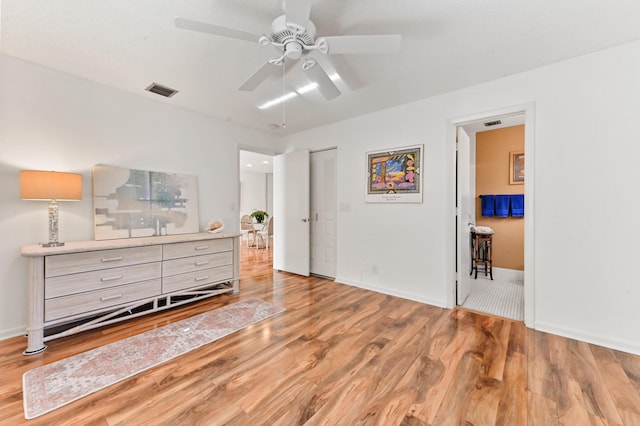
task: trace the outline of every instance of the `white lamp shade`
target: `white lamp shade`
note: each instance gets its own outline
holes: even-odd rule
[[[54,200],[58,201],[73,200],[82,200],[82,177],[80,174],[48,171],[37,171],[27,170],[20,172],[20,198],[26,200]]]

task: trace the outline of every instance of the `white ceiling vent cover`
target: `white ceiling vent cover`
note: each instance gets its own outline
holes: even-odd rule
[[[154,82],[144,89],[146,90],[153,93],[166,97],[171,97],[177,93],[178,93],[178,90],[162,85],[159,84]]]

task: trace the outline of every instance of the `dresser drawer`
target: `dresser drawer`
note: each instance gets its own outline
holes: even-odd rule
[[[169,260],[163,262],[162,275],[165,277],[190,272],[198,271],[221,266],[230,265],[233,263],[233,252],[223,252],[206,255]]]
[[[159,295],[161,290],[161,279],[155,279],[153,280],[93,291],[66,296],[45,300],[45,321],[50,321],[79,314],[83,314],[126,303],[141,299],[153,297]]]
[[[163,259],[173,259],[185,257],[201,255],[221,252],[233,250],[233,240],[230,238],[224,238],[220,239],[216,239],[169,244],[164,245],[163,250]]]
[[[233,265],[228,265],[215,268],[212,268],[163,278],[162,283],[162,289],[163,293],[168,293],[222,281],[231,279],[233,276]]]
[[[47,256],[45,260],[45,277],[49,277],[97,270],[117,267],[137,264],[161,261],[162,257],[162,246],[147,246],[145,247],[139,247],[94,251]]]
[[[123,285],[141,281],[145,281],[161,277],[161,271],[162,267],[160,262],[154,262],[116,268],[104,269],[95,271],[45,278],[45,299],[48,299],[67,295]]]

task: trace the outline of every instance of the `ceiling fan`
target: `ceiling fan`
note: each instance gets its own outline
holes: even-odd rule
[[[310,19],[311,0],[283,0],[284,14],[276,18],[271,25],[271,35],[258,35],[243,31],[179,17],[175,18],[175,24],[177,28],[206,33],[258,43],[263,46],[272,45],[277,49],[280,55],[267,61],[238,88],[244,91],[253,91],[287,60],[303,59],[301,68],[310,80],[316,83],[321,93],[328,101],[340,95],[340,91],[317,61],[305,56],[315,50],[325,54],[384,54],[397,53],[400,49],[401,35],[352,35],[321,37],[316,38],[316,27]]]

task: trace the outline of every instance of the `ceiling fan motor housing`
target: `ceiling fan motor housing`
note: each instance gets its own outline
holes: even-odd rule
[[[299,28],[287,26],[285,15],[281,15],[272,22],[272,30],[271,39],[275,42],[284,46],[282,49],[288,57],[295,59],[299,58],[305,51],[305,46],[310,46],[314,45],[314,39],[316,32],[315,26],[309,19],[303,31],[299,31]]]

